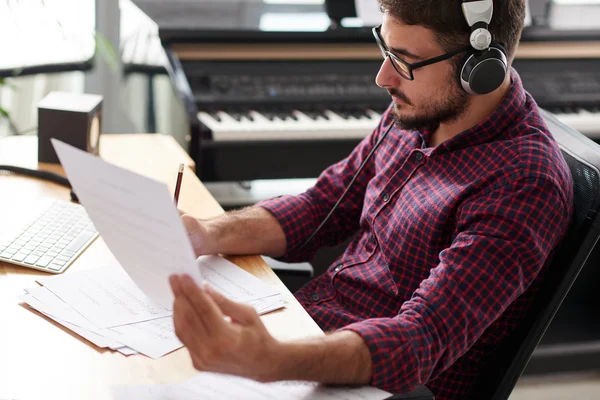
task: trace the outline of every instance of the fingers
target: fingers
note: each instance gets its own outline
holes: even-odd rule
[[[181,215],[181,219],[187,231],[190,236],[194,235],[199,229],[199,224],[197,220],[193,217],[187,214]]]
[[[202,350],[200,346],[203,346],[203,339],[209,336],[205,325],[197,316],[189,302],[186,300],[185,296],[177,296],[174,302],[173,309],[173,322],[176,335],[189,350],[191,354],[201,354]]]
[[[224,316],[220,309],[211,297],[204,291],[197,286],[190,276],[185,275],[180,278],[180,286],[182,294],[188,301],[193,308],[197,316],[202,319],[209,333],[218,334],[223,328],[226,323],[224,320]]]
[[[182,295],[182,291],[179,278],[177,275],[171,275],[169,278],[169,282],[173,292],[174,296],[177,297]]]
[[[258,315],[254,309],[250,306],[233,301],[227,298],[215,290],[208,284],[204,284],[204,289],[221,311],[224,314],[230,317],[234,321],[246,325],[253,323],[258,317]]]

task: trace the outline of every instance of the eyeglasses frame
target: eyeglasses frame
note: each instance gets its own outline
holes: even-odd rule
[[[413,81],[414,77],[413,71],[416,69],[447,60],[459,54],[469,50],[473,47],[469,46],[466,46],[462,48],[428,59],[414,63],[409,63],[403,60],[388,50],[383,40],[380,35],[381,25],[372,28],[373,35],[385,61],[388,58],[392,58],[391,63],[393,67],[399,75],[408,80]],[[398,62],[407,67],[408,73],[408,77],[405,72],[398,69],[397,65],[394,61]]]

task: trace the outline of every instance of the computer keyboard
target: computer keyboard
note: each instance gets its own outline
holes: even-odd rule
[[[63,272],[99,234],[90,220],[85,210],[81,205],[60,200],[49,199],[41,202],[35,210],[24,221],[7,232],[0,234],[0,262],[5,262],[56,274]],[[0,227],[6,227],[6,223],[0,220]]]

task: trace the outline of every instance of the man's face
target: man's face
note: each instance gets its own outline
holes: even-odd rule
[[[382,65],[376,79],[378,86],[387,89],[392,97],[394,104],[393,110],[396,123],[404,129],[421,129],[427,127],[437,127],[441,123],[451,122],[460,117],[470,103],[470,96],[459,87],[457,73],[453,65],[454,59],[448,60],[418,68],[413,71],[414,80],[410,81],[400,76],[392,64],[392,60],[386,59]],[[433,31],[420,26],[403,25],[385,14],[380,33],[386,48],[400,58],[410,64],[425,60],[445,53],[444,49],[436,43]]]

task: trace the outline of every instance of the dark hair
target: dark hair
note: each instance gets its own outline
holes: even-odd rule
[[[389,15],[403,24],[410,25],[418,25],[433,30],[436,34],[438,43],[446,52],[469,44],[470,28],[465,20],[462,10],[462,0],[378,0],[381,11]],[[523,28],[525,16],[525,0],[493,0],[494,6],[494,13],[488,29],[493,36],[495,42],[500,43],[505,48],[509,60],[513,59]]]

